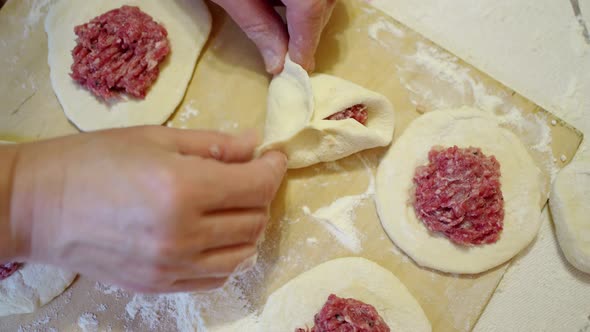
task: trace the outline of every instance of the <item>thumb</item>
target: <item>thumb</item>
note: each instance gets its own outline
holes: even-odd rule
[[[289,40],[287,29],[281,18],[268,1],[264,0],[212,0],[222,7],[233,19],[256,45],[260,51],[263,57],[267,71],[273,74],[277,74],[282,70],[287,52]]]

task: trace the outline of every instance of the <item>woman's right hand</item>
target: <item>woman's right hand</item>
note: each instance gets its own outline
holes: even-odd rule
[[[162,127],[138,127],[77,135],[18,146],[11,197],[11,225],[17,255],[6,259],[54,264],[102,281],[107,281],[139,292],[170,292],[211,289],[221,286],[238,267],[256,254],[256,245],[269,218],[269,206],[279,187],[286,170],[286,157],[279,152],[270,152],[258,159],[251,159],[257,142],[254,135],[235,137],[213,132],[180,130]]]

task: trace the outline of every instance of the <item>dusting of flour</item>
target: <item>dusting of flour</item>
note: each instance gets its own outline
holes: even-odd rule
[[[28,38],[30,33],[35,26],[38,25],[42,18],[46,15],[50,1],[51,0],[31,0],[28,2],[32,2],[31,8],[27,14],[29,15],[24,18],[24,22],[23,38]]]
[[[83,332],[98,332],[98,325],[99,323],[96,315],[88,312],[81,315],[78,320],[78,325]]]
[[[246,272],[232,276],[224,288],[202,293],[184,293],[161,295],[144,295],[136,294],[126,306],[127,319],[132,321],[138,319],[146,330],[160,330],[164,327],[168,330],[189,331],[232,332],[237,331],[256,331],[257,317],[252,305],[246,297],[246,291],[253,283],[261,277],[263,267],[259,264],[252,269]]]
[[[339,243],[354,253],[360,253],[362,249],[360,234],[355,225],[356,214],[355,211],[362,203],[373,196],[375,192],[375,179],[370,167],[365,160],[359,157],[365,167],[369,177],[369,185],[365,192],[357,195],[345,196],[336,200],[329,205],[321,208],[312,213],[307,206],[303,206],[303,212],[316,220],[326,227],[326,228],[336,239]]]
[[[399,80],[409,92],[411,101],[417,109],[423,112],[445,109],[451,109],[468,105],[495,114],[505,126],[514,131],[529,149],[535,159],[552,180],[558,172],[558,168],[553,159],[552,148],[551,123],[543,113],[531,114],[526,112],[510,103],[511,96],[505,92],[491,91],[481,82],[475,78],[473,70],[453,55],[437,47],[418,41],[415,53],[404,57],[404,63],[398,66]]]

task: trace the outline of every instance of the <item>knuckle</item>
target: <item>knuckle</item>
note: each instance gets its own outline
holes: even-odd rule
[[[168,167],[169,168],[161,168],[154,173],[152,178],[153,184],[152,191],[155,195],[153,204],[157,211],[163,214],[161,217],[171,217],[171,215],[179,211],[185,195],[184,193],[183,184],[177,171],[176,173],[172,168]]]
[[[178,249],[174,242],[169,240],[163,240],[153,242],[151,253],[154,258],[163,259],[167,259],[176,258],[178,255]],[[159,268],[162,266],[156,266]]]
[[[255,41],[260,41],[273,40],[271,38],[276,38],[273,31],[272,31],[267,23],[261,20],[249,20],[242,23],[242,28],[249,38]]]

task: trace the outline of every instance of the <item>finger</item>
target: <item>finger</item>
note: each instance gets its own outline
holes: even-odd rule
[[[314,57],[319,43],[322,31],[330,16],[335,3],[335,0],[284,0],[287,10],[287,19],[289,35],[289,54],[292,60],[300,65],[305,69],[312,72],[315,66],[315,61]]]
[[[270,217],[268,209],[253,209],[222,211],[211,213],[203,216],[199,224],[200,231],[208,235],[199,245],[208,250],[247,244],[255,245],[262,233]]]
[[[167,288],[166,292],[174,292],[205,291],[211,291],[220,288],[224,286],[228,279],[226,278],[205,278],[203,279],[197,279],[181,280],[177,281]]]
[[[170,129],[174,131],[174,141],[180,154],[187,155],[194,155],[206,158],[215,159],[224,162],[243,162],[251,160],[256,146],[258,142],[258,137],[255,132],[251,131],[245,133],[239,136],[234,136],[212,131],[192,131],[188,130]]]
[[[205,174],[210,174],[204,181],[202,176],[198,177],[200,182],[205,181],[205,188],[215,188],[207,192],[210,196],[206,206],[201,207],[208,212],[212,212],[227,209],[260,208],[268,207],[279,187],[286,171],[287,163],[286,157],[281,152],[271,151],[259,158],[246,163],[238,164],[227,164],[213,163],[205,164],[201,161],[199,165]]]
[[[244,31],[247,35],[256,45],[260,51],[265,61],[266,69],[269,73],[277,74],[281,71],[284,64],[284,60],[287,53],[288,39],[286,28],[281,18],[271,5],[265,0],[213,0],[226,10],[233,19]]]
[[[256,245],[250,244],[242,245],[209,250],[199,254],[191,263],[195,272],[201,277],[214,278],[219,278],[228,277],[232,274],[245,262],[250,262],[252,257],[257,255],[257,249]]]

